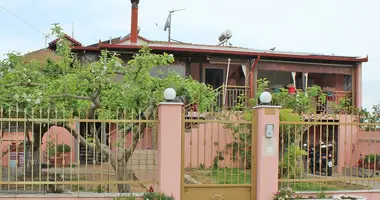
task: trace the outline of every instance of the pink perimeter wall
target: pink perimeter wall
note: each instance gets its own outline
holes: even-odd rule
[[[360,155],[361,153],[363,157],[368,154],[376,154],[380,155],[380,131],[368,131],[360,130],[358,134],[357,147],[356,154],[356,156],[359,160]]]
[[[77,145],[77,140],[65,128],[53,126],[49,131],[45,133],[42,139],[41,150],[41,158],[45,163],[47,160],[47,141],[51,141],[55,144],[68,144],[71,148],[71,153],[70,158],[68,162],[76,163],[76,157],[77,152],[75,150],[75,145]],[[6,152],[12,142],[16,142],[18,144],[27,140],[24,136],[24,132],[4,132],[2,135],[0,147],[2,152]],[[9,152],[2,157],[2,166],[8,166],[9,162]],[[33,140],[33,134],[29,133],[30,140]]]
[[[355,166],[357,162],[356,154],[355,153],[358,130],[358,127],[351,124],[349,123],[352,123],[352,118],[354,118],[350,115],[344,115],[340,116],[339,123],[343,123],[338,127],[339,134],[338,139],[338,169],[337,169],[339,173],[342,172],[343,167],[348,167]],[[346,123],[348,124],[343,124]]]
[[[232,156],[232,151],[226,148],[226,144],[233,142],[233,134],[231,130],[224,127],[224,124],[212,123],[206,123],[204,124],[199,124],[199,128],[192,128],[190,132],[185,132],[185,167],[192,168],[199,168],[202,164],[206,168],[213,166],[213,161],[216,156],[218,156],[217,152],[223,152],[221,154],[224,158],[224,160],[219,160],[219,167],[239,167],[239,162],[233,161]],[[240,163],[240,167],[244,167],[244,160]]]

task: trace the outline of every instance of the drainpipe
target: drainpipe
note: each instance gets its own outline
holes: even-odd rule
[[[250,86],[249,84],[250,88],[249,86],[250,90],[250,99],[254,98],[253,86],[254,84],[252,78],[253,80],[253,71],[256,66],[258,63],[260,59],[260,55],[259,54],[256,60],[255,58],[255,62],[252,64],[249,74],[249,82]],[[254,81],[256,81],[255,79]]]

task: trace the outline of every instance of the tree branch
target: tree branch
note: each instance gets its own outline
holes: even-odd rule
[[[139,128],[137,132],[138,133],[134,135],[132,140],[133,142],[133,146],[125,150],[125,153],[124,158],[126,162],[127,162],[132,155],[132,154],[136,148],[139,140],[141,136],[141,134],[140,133],[144,131],[147,125],[146,123],[143,123]],[[154,106],[153,105],[149,105],[147,109],[145,110],[144,114],[144,118],[147,119],[151,118],[153,114],[154,108]]]
[[[111,164],[116,170],[116,161],[114,157],[112,155],[107,145],[103,144],[101,144],[97,138],[97,136],[95,137],[95,141],[96,145],[87,141],[84,137],[83,137],[74,129],[68,124],[64,124],[63,127],[67,130],[83,145],[85,145],[90,148],[98,148],[107,156],[108,156],[111,162]]]
[[[44,84],[32,82],[13,82],[15,83],[4,85],[4,86],[8,88],[10,87],[19,86],[29,86],[34,87],[45,86]]]
[[[89,97],[74,95],[66,93],[59,95],[53,95],[49,97],[54,98],[71,98],[75,99],[82,100],[92,101],[93,100]]]
[[[92,119],[95,118],[95,110],[101,107],[100,101],[98,97],[100,96],[100,89],[99,89],[95,91],[93,95],[91,95],[91,100],[93,104],[91,106],[88,113],[88,118]]]

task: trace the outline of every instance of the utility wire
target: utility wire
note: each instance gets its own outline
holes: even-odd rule
[[[6,8],[0,4],[0,8],[1,7],[6,11],[13,15],[20,20],[28,25],[42,34],[46,37],[48,35],[42,32],[42,31],[31,24],[29,23],[25,20],[20,17]]]

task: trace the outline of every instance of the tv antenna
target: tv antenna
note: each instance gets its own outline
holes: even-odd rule
[[[171,28],[172,30],[171,23],[172,15],[173,13],[185,10],[187,9],[176,9],[178,10],[173,10],[169,11],[169,15],[168,16],[163,30],[166,31],[168,31],[168,42],[171,42]]]

